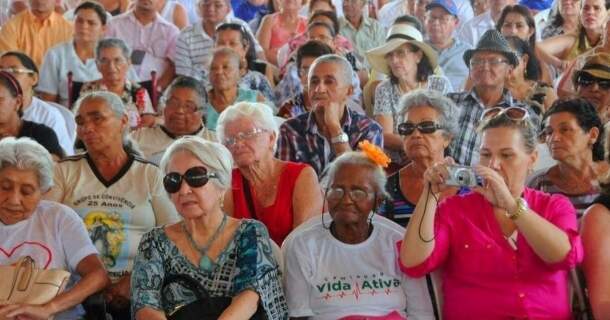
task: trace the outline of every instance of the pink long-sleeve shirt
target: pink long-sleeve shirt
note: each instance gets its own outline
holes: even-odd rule
[[[504,236],[494,215],[492,205],[481,195],[475,192],[448,198],[438,206],[435,222],[435,246],[431,255],[419,265],[407,268],[401,265],[403,271],[413,277],[419,277],[440,268],[442,283],[444,320],[465,319],[571,319],[571,315],[568,291],[568,271],[582,261],[583,251],[581,240],[578,233],[575,209],[566,197],[559,195],[551,195],[532,189],[525,189],[524,198],[532,210],[565,232],[569,238],[571,249],[563,261],[553,264],[546,263],[535,253],[522,234],[518,233],[516,245],[517,251],[512,248]]]

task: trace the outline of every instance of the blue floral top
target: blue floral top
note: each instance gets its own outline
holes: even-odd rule
[[[191,303],[197,299],[194,293],[176,284],[171,284],[161,293],[163,279],[167,276],[181,274],[185,274],[200,282],[212,297],[234,297],[247,288],[259,293],[261,305],[264,309],[268,319],[288,319],[286,302],[281,284],[279,268],[273,254],[268,233],[263,224],[255,220],[243,219],[233,239],[219,256],[211,271],[204,271],[190,262],[167,236],[162,227],[153,229],[145,235],[140,243],[131,279],[132,314],[145,307],[162,310],[167,314],[179,305]]]
[[[217,112],[209,101],[205,103],[206,121],[206,127],[210,130],[215,132],[216,130],[217,123],[220,113]],[[235,99],[234,103],[243,102],[257,102],[257,91],[252,90],[243,88],[238,88],[237,95],[236,99]]]

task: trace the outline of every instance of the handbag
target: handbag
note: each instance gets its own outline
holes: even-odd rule
[[[69,272],[58,269],[52,269],[46,270],[37,268],[34,260],[30,256],[26,256],[19,259],[15,265],[7,266],[0,266],[0,305],[20,303],[33,304],[43,304],[48,302],[64,290],[70,276]]]
[[[170,283],[176,283],[193,292],[198,300],[190,303],[178,305],[170,312],[165,314],[168,320],[189,320],[193,319],[204,320],[217,320],[227,307],[228,308],[232,301],[232,297],[210,297],[209,294],[198,281],[187,275],[180,274],[178,275],[170,275],[165,278],[161,290],[161,295],[162,303],[165,304],[163,291]],[[256,313],[249,319],[256,320],[262,320],[267,319],[265,312],[259,303]]]

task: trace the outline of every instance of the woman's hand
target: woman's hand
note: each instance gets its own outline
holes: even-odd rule
[[[54,315],[55,313],[49,305],[39,305],[17,304],[11,304],[0,308],[0,318],[5,318],[23,320],[44,320],[48,319]]]
[[[129,303],[130,297],[130,275],[125,275],[117,282],[108,287],[105,293],[105,297],[106,301],[114,307],[118,309],[122,309],[127,307]]]
[[[453,159],[447,156],[442,162],[434,164],[425,171],[423,176],[424,178],[425,185],[430,185],[430,189],[438,200],[439,195],[445,191],[450,188],[450,187],[445,184],[445,180],[448,178],[449,174],[447,166],[452,165],[455,163]]]
[[[511,193],[503,177],[494,170],[488,167],[477,165],[475,168],[475,173],[484,180],[484,185],[481,187],[474,187],[473,190],[481,194],[495,207],[503,209],[509,212],[513,212],[516,210],[517,204],[514,197]]]

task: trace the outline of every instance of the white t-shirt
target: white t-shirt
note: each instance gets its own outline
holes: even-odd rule
[[[24,110],[22,119],[33,122],[45,125],[54,131],[62,148],[67,155],[71,155],[74,154],[74,142],[71,137],[75,134],[68,134],[66,122],[62,114],[51,105],[35,97],[34,96],[29,107]]]
[[[89,237],[82,221],[72,209],[64,205],[49,201],[42,200],[32,215],[27,219],[11,225],[5,225],[0,222],[0,265],[8,265],[16,263],[19,258],[29,256],[35,260],[36,266],[45,269],[60,269],[68,271],[73,274],[72,281],[76,281],[76,268],[82,259],[97,252]],[[75,319],[84,314],[84,310],[78,306],[57,315],[55,319]]]
[[[131,136],[137,144],[147,160],[152,162],[158,165],[163,155],[171,143],[172,143],[178,138],[170,133],[165,129],[160,126],[156,126],[151,128],[147,127],[143,127],[131,132]],[[204,126],[195,134],[195,135],[207,140],[216,141],[216,138],[215,134]]]
[[[88,59],[84,64],[75,51],[73,42],[69,41],[58,45],[48,50],[44,58],[40,71],[40,79],[36,89],[37,91],[59,96],[59,103],[67,107],[69,98],[68,95],[68,72],[72,71],[73,77],[73,81],[85,83],[101,79],[102,75],[98,70],[95,59]]]
[[[419,319],[435,319],[425,279],[411,279],[399,269],[396,243],[404,237],[404,229],[397,224],[381,216],[375,215],[372,221],[374,228],[369,238],[364,242],[354,245],[343,243],[332,236],[329,230],[323,227],[320,216],[313,218],[293,231],[285,240],[282,247],[285,271],[284,286],[290,317],[310,317],[310,319],[323,319],[334,320],[351,315],[383,316],[395,311],[410,320]],[[327,228],[331,221],[330,214],[325,214],[324,219]]]
[[[55,167],[54,186],[45,197],[63,203],[74,209],[83,220],[91,239],[98,250],[112,280],[115,281],[127,272],[132,270],[133,263],[141,237],[154,227],[178,221],[178,216],[162,185],[161,171],[154,164],[132,157],[113,180],[107,181],[100,175],[87,154],[83,154],[61,160]]]

